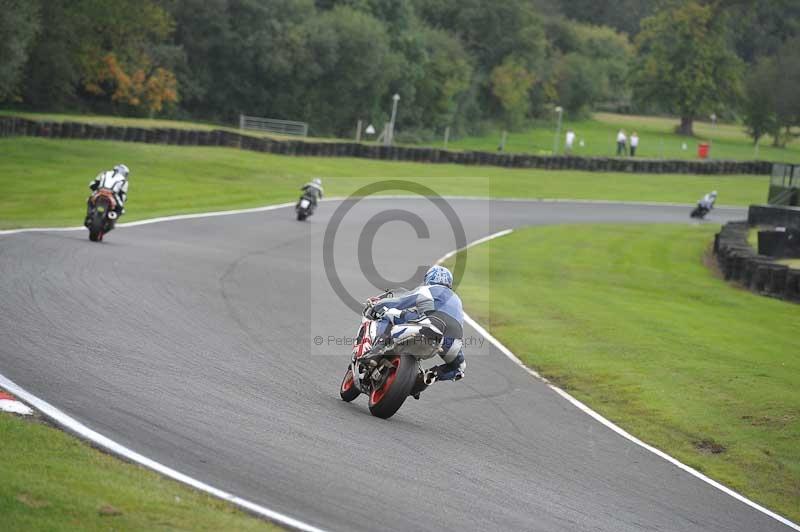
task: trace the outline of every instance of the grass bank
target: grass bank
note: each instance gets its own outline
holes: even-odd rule
[[[715,277],[702,263],[715,228],[708,226],[633,226],[601,225],[544,227],[522,230],[470,250],[470,264],[460,289],[467,310],[526,363],[632,433],[699,470],[796,521],[800,520],[800,455],[797,444],[800,434],[800,306],[738,290]]]
[[[711,158],[729,160],[764,160],[800,163],[800,141],[794,141],[784,149],[772,147],[770,138],[762,139],[757,155],[754,146],[741,125],[729,124],[712,125],[708,122],[695,122],[695,138],[688,138],[675,134],[674,129],[679,120],[658,117],[596,113],[592,119],[576,121],[566,120],[562,126],[559,142],[561,147],[559,153],[563,153],[564,135],[567,128],[572,128],[578,137],[572,153],[583,156],[614,156],[616,152],[616,134],[621,127],[629,134],[636,130],[640,138],[637,158],[697,159],[697,143],[711,141]],[[508,134],[505,150],[509,152],[549,154],[553,152],[556,126],[554,121],[549,123],[544,122],[529,130]],[[468,137],[449,142],[449,147],[457,149],[495,151],[500,143],[501,133],[498,128],[482,136]],[[682,149],[685,142],[688,149]],[[582,139],[584,146],[578,144]]]
[[[183,486],[152,472],[109,456],[58,430],[39,422],[0,413],[0,433],[2,437],[2,458],[0,462],[0,513],[3,531],[96,530],[245,530],[276,531],[281,529],[244,513],[229,504]]]
[[[719,190],[720,204],[742,206],[764,200],[769,182],[766,176],[710,176],[575,172],[378,161],[350,158],[296,157],[257,153],[225,148],[164,146],[121,142],[64,140],[17,137],[0,140],[0,228],[79,225],[83,215],[88,183],[99,171],[123,161],[132,169],[127,221],[163,215],[257,206],[296,199],[300,184],[317,175],[324,179],[328,195],[345,195],[366,184],[384,178],[402,178],[422,182],[443,194],[507,197],[595,199],[692,203],[711,189]]]

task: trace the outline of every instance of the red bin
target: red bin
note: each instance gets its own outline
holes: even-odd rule
[[[698,145],[698,157],[702,159],[704,159],[708,158],[709,152],[709,144],[707,143],[701,143],[699,144]]]

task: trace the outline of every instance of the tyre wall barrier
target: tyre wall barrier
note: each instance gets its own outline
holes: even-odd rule
[[[792,269],[785,265],[776,263],[771,257],[760,255],[748,244],[747,239],[750,226],[747,221],[729,222],[721,228],[720,232],[715,235],[714,250],[719,267],[725,280],[734,282],[756,293],[800,303],[800,270]]]
[[[311,142],[292,140],[285,141],[246,135],[227,130],[214,130],[210,131],[164,128],[151,129],[66,122],[35,121],[12,116],[0,118],[0,136],[29,136],[94,140],[108,140],[184,146],[220,146],[285,155],[364,158],[429,163],[441,163],[555,170],[577,170],[597,172],[702,174],[745,174],[770,175],[773,163],[765,161],[719,161],[661,160],[603,157],[549,156],[472,151],[455,151],[423,147],[389,147],[348,142]]]

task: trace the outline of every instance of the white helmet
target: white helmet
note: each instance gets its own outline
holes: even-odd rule
[[[124,164],[119,164],[115,166],[114,166],[113,170],[117,173],[118,173],[122,175],[126,178],[127,178],[130,172],[129,168]]]
[[[322,183],[320,178],[314,178],[312,181],[312,183],[318,186],[322,185],[320,184]]]

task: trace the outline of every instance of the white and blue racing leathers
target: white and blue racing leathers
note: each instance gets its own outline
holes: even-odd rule
[[[373,314],[381,317],[378,324],[377,333],[379,337],[387,334],[393,324],[404,323],[427,316],[436,316],[445,323],[443,346],[441,356],[445,363],[437,368],[437,380],[453,380],[463,377],[466,366],[463,350],[463,311],[461,299],[450,288],[440,285],[423,285],[411,291],[392,298],[383,299],[373,304]],[[395,309],[402,312],[391,312],[390,309]]]

